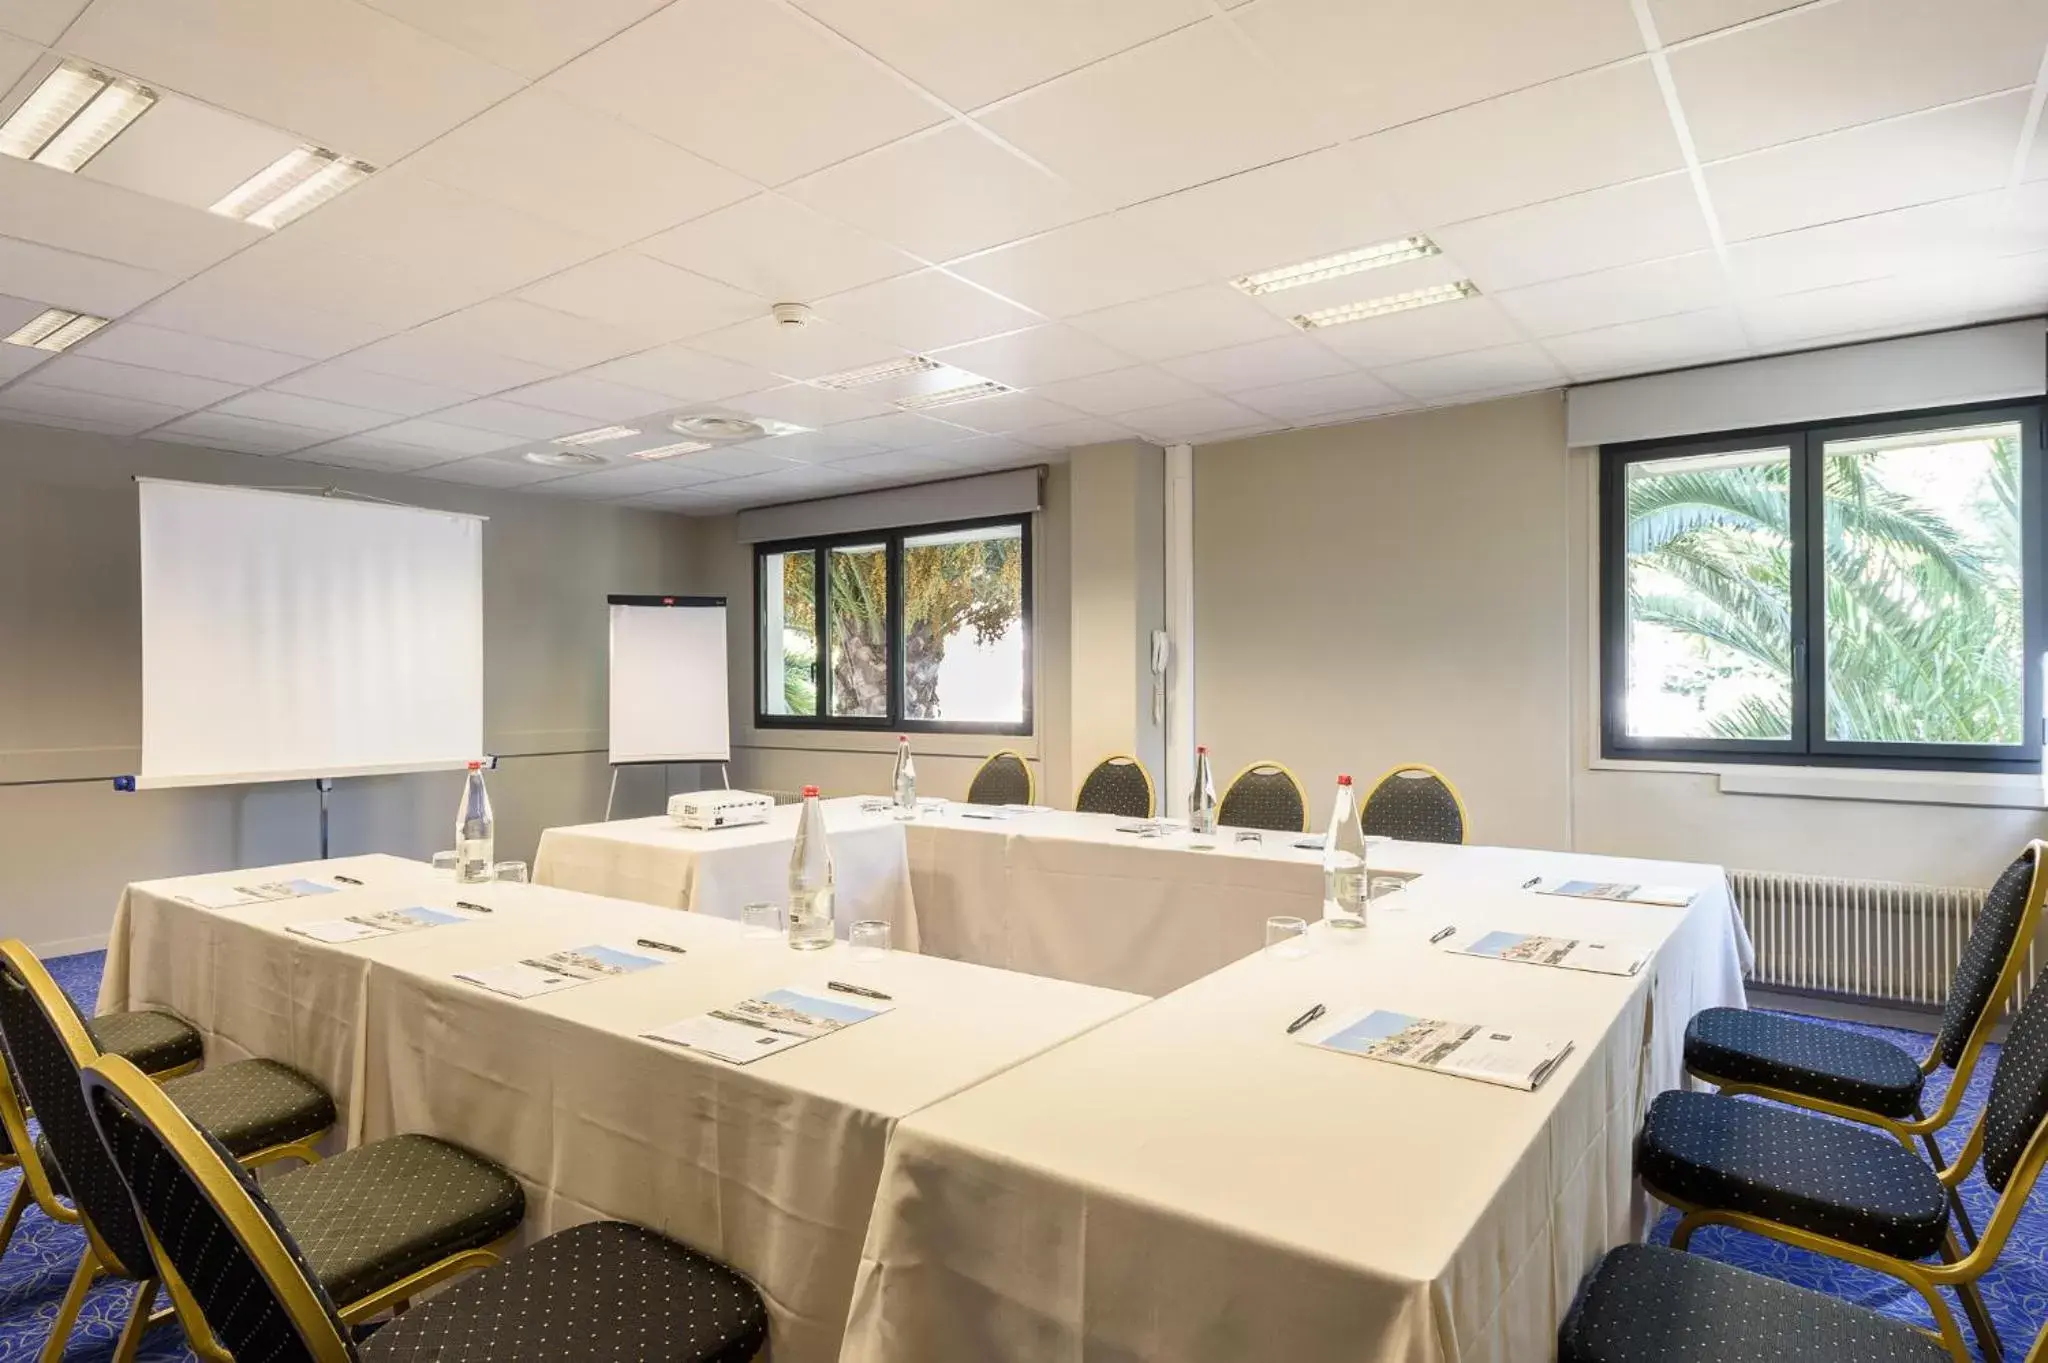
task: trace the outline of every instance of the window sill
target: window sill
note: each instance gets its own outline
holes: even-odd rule
[[[894,730],[867,730],[784,728],[761,729],[747,728],[735,736],[735,747],[841,752],[894,752],[899,734]],[[1011,749],[1034,761],[1041,758],[1039,739],[1032,735],[956,734],[914,733],[910,734],[913,753],[981,759],[1000,749]]]
[[[1596,758],[1590,765],[1595,770],[1716,776],[1721,794],[1749,796],[2040,810],[2048,809],[2048,775],[2014,775],[1976,772],[1890,771],[1864,769],[1685,762],[1668,763]]]

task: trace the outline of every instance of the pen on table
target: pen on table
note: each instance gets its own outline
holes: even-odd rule
[[[1289,1024],[1286,1030],[1289,1035],[1296,1033],[1325,1014],[1325,1005],[1318,1003]]]
[[[360,887],[365,883],[361,880],[344,875],[336,874],[332,877],[336,882]]]
[[[891,995],[863,987],[836,981],[828,981],[827,988],[834,991],[874,999],[887,1001],[892,999]]]
[[[472,902],[459,900],[454,902],[456,908],[489,915],[493,910],[487,906]]]
[[[1540,874],[1530,878],[1522,883],[1519,888],[1524,890],[1529,889],[1539,884],[1542,878]]]
[[[1443,928],[1428,939],[1429,943],[1433,945],[1453,935],[1456,930],[1455,925],[1450,925]]]
[[[686,954],[685,948],[649,938],[640,938],[635,940],[638,946],[675,954]]]

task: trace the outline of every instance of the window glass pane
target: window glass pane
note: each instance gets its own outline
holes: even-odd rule
[[[831,714],[841,717],[887,717],[889,710],[889,664],[887,644],[887,545],[876,543],[827,550],[829,593],[828,641],[831,658]]]
[[[761,698],[762,714],[808,716],[817,715],[817,641],[815,615],[815,554],[810,550],[761,555],[760,675],[763,692]]]
[[[1791,451],[1783,446],[1631,463],[1626,466],[1626,665],[1625,732],[1638,737],[1785,740],[1792,734],[1791,540],[1789,531]]]
[[[904,543],[905,612],[904,617],[905,717],[962,722],[1021,722],[1024,712],[1026,655],[1023,610],[1023,538],[1020,524],[907,537]]]
[[[1826,442],[1823,458],[1825,504],[1826,736],[1837,741],[2018,745],[2024,738],[2024,637],[2020,453],[2021,427],[2011,423]]]

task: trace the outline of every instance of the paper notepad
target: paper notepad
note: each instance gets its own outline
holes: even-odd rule
[[[417,906],[352,916],[344,919],[287,925],[286,931],[328,944],[341,944],[393,935],[467,920],[458,915],[422,906]]]
[[[1529,887],[1536,893],[1671,907],[1687,907],[1693,900],[1698,892],[1681,886],[1663,886],[1570,879],[1544,879]]]
[[[1572,1050],[1572,1045],[1498,1028],[1423,1018],[1386,1010],[1352,1011],[1300,1035],[1299,1040],[1312,1046],[1529,1091],[1538,1087]]]
[[[207,909],[226,909],[258,903],[283,901],[295,898],[336,892],[339,887],[307,879],[294,879],[286,881],[233,886],[204,887],[176,896],[185,902]]]
[[[662,963],[656,959],[611,946],[591,944],[505,965],[458,973],[455,977],[498,993],[521,999],[543,996],[607,977],[638,972]]]
[[[709,1055],[734,1064],[747,1064],[890,1011],[894,1005],[885,1001],[827,995],[795,987],[783,988],[642,1034],[647,1038]]]
[[[1639,949],[1577,939],[1498,931],[1458,932],[1443,943],[1444,950],[1480,957],[1624,976],[1637,974],[1649,954]]]

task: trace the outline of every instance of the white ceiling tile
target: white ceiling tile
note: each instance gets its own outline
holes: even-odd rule
[[[936,7],[913,0],[795,0],[803,8],[958,108],[971,110],[1206,17],[1209,8],[1198,0],[1041,0],[1023,7],[1004,0],[954,0]]]
[[[1869,280],[1775,297],[1746,300],[1740,307],[1745,324],[1758,349],[1767,350],[1823,343],[1876,333],[1897,334],[1958,324],[1970,319],[1975,303],[1951,276],[1940,275]]]
[[[1730,268],[1738,290],[1749,295],[1789,294],[1876,278],[1963,267],[1979,270],[1991,258],[2048,246],[2048,204],[2029,210],[2001,192],[1954,199],[1739,243],[1730,247]]]
[[[429,450],[383,442],[372,437],[352,436],[294,452],[291,457],[308,461],[346,467],[396,472],[412,472],[451,461],[447,451]]]
[[[600,422],[617,422],[639,417],[677,405],[677,396],[600,380],[585,374],[573,374],[512,390],[503,395],[507,400],[552,412],[566,413]]]
[[[951,405],[942,409],[947,420],[977,432],[995,435],[1010,435],[1029,432],[1034,428],[1073,420],[1080,414],[1074,409],[1050,402],[1034,394],[1013,392]]]
[[[715,483],[705,483],[628,498],[624,503],[628,508],[678,515],[702,515],[724,508],[723,500],[710,494]]]
[[[946,113],[853,47],[791,9],[754,0],[678,0],[627,33],[598,46],[546,78],[546,86],[609,112],[763,184],[778,184],[938,122]]]
[[[488,432],[425,418],[419,418],[378,428],[372,435],[377,442],[448,452],[451,458],[465,454],[483,454],[508,448],[523,442],[498,433]]]
[[[1712,244],[1689,176],[1681,173],[1596,190],[1447,227],[1435,233],[1440,245],[1466,267],[1483,290],[1494,291],[1701,250]]]
[[[896,410],[890,404],[863,390],[840,391],[801,384],[789,384],[757,393],[729,398],[721,405],[734,412],[753,417],[762,417],[806,427],[815,428],[887,415]]]
[[[96,423],[95,428],[133,434],[180,416],[186,409],[178,406],[95,393],[41,383],[36,375],[9,384],[0,394],[0,419],[48,417],[83,420]]]
[[[1427,226],[1453,222],[1683,167],[1683,157],[1650,61],[1641,59],[1567,77],[1384,131],[1356,146],[1375,182]]]
[[[207,379],[117,363],[72,352],[60,355],[36,371],[35,382],[84,392],[136,399],[190,411],[229,398],[242,391],[240,387]]]
[[[280,237],[261,241],[192,281],[196,287],[261,299],[269,306],[294,314],[305,312],[355,319],[378,335],[403,330],[495,294],[499,290],[456,272],[437,269],[427,259],[395,260],[347,249]]]
[[[590,368],[584,377],[660,393],[670,398],[691,401],[715,400],[772,386],[776,380],[771,372],[675,344],[656,348]],[[734,337],[734,328],[723,333],[730,344]]]
[[[962,427],[916,413],[899,411],[862,420],[851,421],[833,427],[829,433],[842,439],[860,442],[877,449],[918,449],[960,440],[967,434]]]
[[[1282,63],[1291,75],[1343,118],[1345,131],[1356,134],[1385,128],[1610,62],[1642,51],[1642,42],[1627,0],[1554,0],[1533,6],[1520,0],[1467,0],[1454,4],[1361,4],[1354,0],[1258,0],[1233,16],[1254,42]]]
[[[328,363],[311,367],[269,385],[275,391],[321,399],[399,416],[419,415],[464,402],[470,395],[463,390],[374,372],[345,363]]]
[[[1055,446],[1062,450],[1070,450],[1092,445],[1141,439],[1136,432],[1118,422],[1098,417],[1084,417],[1076,420],[1035,428],[1029,434],[1033,441]]]
[[[1054,426],[1041,427],[1031,433],[1030,442],[1005,436],[976,436],[929,448],[920,452],[944,460],[950,467],[982,469],[1008,467],[1044,461],[1044,452],[1037,443],[1041,433],[1062,429],[1071,423],[1060,423]]]
[[[772,302],[633,251],[620,251],[586,262],[522,290],[522,299],[577,316],[592,319],[662,341],[676,340],[766,314]]]
[[[728,478],[744,477],[768,472],[785,471],[802,466],[795,461],[787,460],[771,452],[777,441],[765,440],[738,446],[725,446],[681,456],[692,470]]]
[[[795,329],[781,326],[771,318],[763,317],[693,339],[693,346],[757,371],[797,379],[810,379],[902,356],[899,348],[822,317],[814,317],[806,327]]]
[[[1707,308],[1727,302],[1727,282],[1719,257],[1710,250],[1493,293],[1494,302],[1531,334],[1539,337],[1592,329]]]
[[[579,232],[610,248],[623,245],[746,197],[754,187],[742,177],[608,115],[544,89],[529,88],[456,129],[407,160],[406,169],[494,204]]]
[[[1123,414],[1119,419],[1149,439],[1164,443],[1194,440],[1261,427],[1271,427],[1274,423],[1263,415],[1226,398],[1206,397],[1195,401],[1171,403],[1166,406]]]
[[[1222,19],[1209,19],[1046,83],[980,113],[980,121],[1061,175],[1116,204],[1132,203],[1301,153],[1335,141],[1307,88],[1290,82],[1251,55]]]
[[[305,358],[174,331],[125,320],[104,328],[74,348],[71,353],[180,374],[192,375],[242,387],[265,384],[307,366]]]
[[[1384,367],[1376,371],[1378,378],[1416,399],[1431,400],[1474,394],[1532,390],[1564,382],[1564,375],[1539,345],[1524,342]]]
[[[1228,285],[1211,285],[1118,306],[1072,319],[1074,325],[1127,354],[1142,360],[1163,360],[1297,333],[1292,327]]]
[[[6,94],[44,55],[39,44],[0,30],[0,99],[4,99]],[[21,6],[10,5],[7,10],[0,10],[0,23],[23,27],[28,27],[13,11]]]
[[[431,340],[501,355],[557,371],[579,369],[644,349],[654,340],[665,339],[625,330],[518,299],[501,298],[479,303],[429,322],[410,334]]]
[[[45,305],[38,301],[0,294],[0,334],[10,334],[24,323],[46,311]]]
[[[601,500],[617,500],[663,490],[672,490],[716,480],[714,476],[702,471],[692,471],[678,461],[643,462],[596,470],[538,484],[536,489],[550,495],[562,495]]]
[[[0,383],[17,378],[53,358],[52,354],[35,348],[11,345],[0,345]]]
[[[522,84],[513,74],[350,0],[129,0],[95,0],[64,36],[72,52],[299,134],[323,146],[385,166],[513,92]],[[375,97],[367,97],[366,73],[374,73]]]
[[[232,413],[209,411],[185,416],[168,424],[155,434],[165,439],[197,444],[212,444],[245,452],[285,453],[333,439],[334,431],[291,425]]]
[[[2044,136],[2037,127],[2033,140],[2030,155],[2023,169],[2023,178],[2029,181],[2048,179],[2048,136]]]
[[[1777,146],[1704,167],[1705,180],[1725,237],[1732,242],[1998,188],[2007,178],[2030,98],[2022,91]]]
[[[1126,366],[1127,358],[1090,336],[1054,323],[937,351],[932,357],[963,370],[1021,388],[1033,388],[1063,380]]]
[[[1811,0],[1649,0],[1649,7],[1660,39],[1667,45],[1806,4]]]
[[[1206,265],[1155,235],[1133,215],[1119,213],[1079,222],[952,264],[949,269],[1012,300],[1052,317],[1069,316],[1206,282],[1213,276]]]
[[[0,406],[0,424],[15,423],[111,435],[132,436],[142,433],[133,420],[105,419],[73,414],[48,413]]]
[[[896,447],[846,434],[849,428],[864,423],[850,422],[827,429],[806,431],[774,438],[772,442],[752,442],[749,447],[757,447],[778,457],[804,464],[819,464],[879,452]],[[887,421],[887,416],[872,419]]]
[[[137,314],[137,319],[156,327],[278,353],[306,356],[310,359],[327,358],[377,339],[393,329],[355,316],[301,306],[285,307],[274,299],[221,284],[209,273],[166,292]]]
[[[1699,156],[1709,160],[2001,90],[2027,86],[2035,79],[2048,38],[2048,8],[2030,0],[1842,0],[1838,3],[1810,5],[1775,19],[1681,47],[1670,54],[1671,71]]]
[[[413,332],[408,332],[381,340],[350,353],[345,360],[348,366],[462,391],[470,395],[485,395],[528,384],[553,375],[550,367]]]
[[[362,0],[366,4],[479,57],[534,80],[659,9],[666,0],[580,0],[572,5],[553,0]]]
[[[1549,339],[1544,347],[1576,379],[1585,380],[1648,372],[1726,359],[1748,353],[1748,343],[1733,309],[1719,308],[1627,323]]]
[[[703,216],[638,244],[637,250],[772,301],[802,301],[909,272],[920,266],[915,258],[777,193],[763,193]]]
[[[1402,395],[1369,374],[1353,372],[1235,393],[1233,398],[1242,405],[1270,417],[1289,422],[1306,421],[1400,402]]]
[[[789,185],[786,191],[796,199],[929,261],[943,261],[1072,222],[1099,210],[1100,201],[1018,155],[970,125],[950,123],[835,166]]]
[[[960,466],[950,462],[929,451],[891,451],[837,462],[831,466],[835,470],[881,478],[915,478],[957,474]]]
[[[1493,348],[1522,339],[1522,333],[1491,299],[1481,296],[1388,314],[1330,328],[1319,328],[1314,334],[1320,343],[1355,363],[1375,368],[1424,358]]]
[[[140,269],[31,242],[0,236],[0,292],[114,318],[132,309],[176,283],[175,276]]]
[[[67,27],[85,7],[89,0],[11,0],[4,9],[0,9],[0,27],[31,41],[47,45],[55,45]]]
[[[1227,279],[1270,268],[1293,264],[1414,232],[1424,226],[1374,182],[1356,145],[1346,144],[1257,168],[1127,208],[1119,214],[1205,263],[1214,279]]]
[[[517,460],[493,458],[470,458],[442,464],[421,470],[418,476],[444,481],[499,487],[525,486],[547,482],[568,475],[560,468],[532,464]]]
[[[1137,366],[1051,384],[1037,390],[1040,396],[1068,407],[1097,416],[1108,416],[1211,396],[1198,387],[1159,368]]]
[[[76,174],[79,179],[113,185],[190,209],[205,210],[300,143],[288,133],[178,95],[160,92],[155,105],[97,154]],[[190,219],[191,230],[208,230],[224,241],[254,240],[264,235],[264,229],[209,215],[204,219]]]
[[[593,423],[587,418],[530,407],[498,398],[484,398],[435,412],[434,420],[522,439],[550,440],[590,429]]]
[[[1224,394],[1351,373],[1354,366],[1307,336],[1299,334],[1167,360],[1162,367],[1192,383]]]
[[[327,439],[337,435],[352,435],[390,422],[392,414],[296,394],[257,390],[224,401],[215,409],[221,413],[325,432]]]
[[[817,311],[844,325],[911,350],[923,350],[954,345],[1035,325],[1041,318],[941,271],[926,270],[818,300]]]

